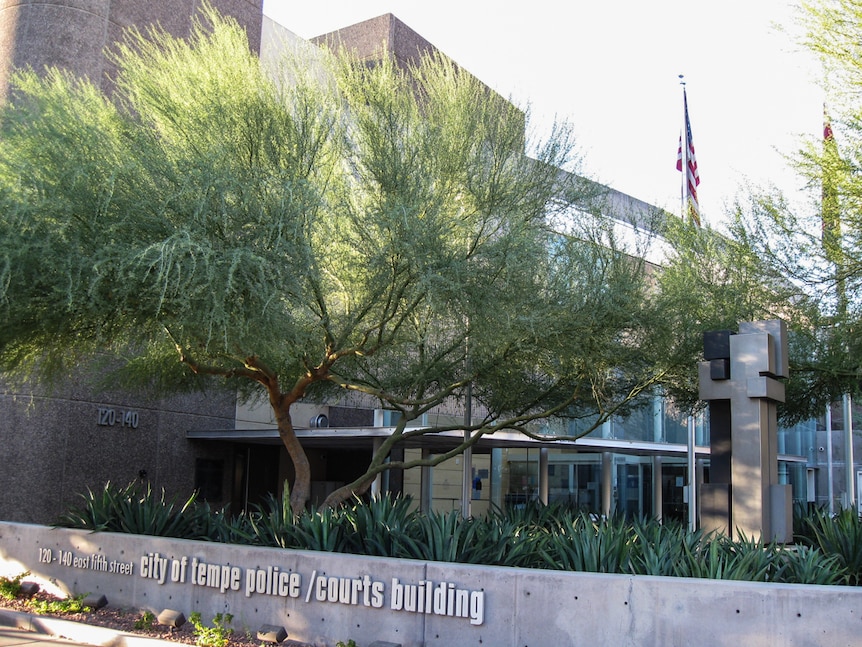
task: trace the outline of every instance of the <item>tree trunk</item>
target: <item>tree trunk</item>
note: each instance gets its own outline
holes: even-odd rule
[[[276,418],[280,437],[293,464],[295,474],[290,493],[290,504],[295,515],[301,513],[305,508],[310,496],[311,473],[308,458],[296,435],[290,414],[290,404],[272,404]]]
[[[334,508],[353,496],[363,495],[366,492],[374,480],[374,477],[355,487],[354,484],[347,484],[337,489],[330,493],[320,506],[321,509],[326,508]]]

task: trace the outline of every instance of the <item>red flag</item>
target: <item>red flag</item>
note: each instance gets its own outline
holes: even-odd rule
[[[684,209],[695,224],[700,225],[700,214],[697,193],[697,187],[700,183],[687,106],[687,96],[684,89],[684,131],[680,137],[677,162],[676,166],[677,170],[682,171],[684,162],[687,170],[683,179],[683,197]]]

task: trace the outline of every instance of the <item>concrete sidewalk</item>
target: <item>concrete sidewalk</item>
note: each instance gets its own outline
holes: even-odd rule
[[[109,628],[93,626],[71,621],[14,611],[0,609],[0,647],[61,647],[75,644],[85,646],[108,647],[177,647],[177,643],[120,632]]]
[[[0,647],[67,647],[78,644],[68,640],[48,637],[43,634],[10,627],[0,627]]]

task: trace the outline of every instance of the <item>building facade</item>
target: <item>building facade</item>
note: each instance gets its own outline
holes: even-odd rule
[[[138,395],[88,386],[88,369],[82,367],[82,377],[49,390],[36,385],[17,387],[0,383],[0,445],[5,469],[0,472],[0,519],[49,524],[75,500],[75,495],[111,482],[122,485],[137,480],[181,497],[196,489],[215,506],[230,505],[235,512],[260,502],[292,477],[292,467],[278,437],[269,407],[240,402],[233,393],[216,392],[152,401]],[[695,484],[709,478],[709,428],[701,420],[692,426],[666,401],[656,396],[626,418],[617,418],[575,443],[549,444],[507,434],[477,445],[468,463],[458,456],[436,467],[388,473],[377,481],[374,490],[409,493],[424,509],[468,509],[478,515],[492,506],[521,505],[533,500],[560,501],[591,511],[685,520],[690,513],[691,473]],[[14,68],[57,65],[94,80],[109,93],[113,68],[103,54],[131,25],[143,29],[156,22],[177,36],[185,34],[202,2],[144,3],[128,0],[0,1],[0,101],[7,95],[9,75]],[[393,424],[391,413],[360,400],[350,405],[300,405],[295,414],[301,437],[312,464],[314,501],[321,501],[331,490],[363,473],[374,449]],[[794,500],[822,504],[828,499],[827,472],[841,482],[840,433],[828,444],[825,429],[814,422],[779,432],[780,477],[793,485]],[[342,43],[369,58],[379,56],[384,47],[403,63],[435,47],[390,13],[312,40],[317,44]],[[251,46],[264,60],[301,39],[263,15],[261,0],[213,0],[212,4],[246,28]],[[656,211],[654,207],[604,187],[608,209],[628,216]],[[431,457],[458,439],[442,437],[399,450],[405,457]],[[463,410],[440,410],[436,416],[463,420]]]

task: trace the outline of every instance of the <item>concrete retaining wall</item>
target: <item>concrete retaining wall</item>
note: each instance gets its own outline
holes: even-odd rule
[[[104,594],[111,605],[159,611],[168,608],[188,614],[199,610],[206,621],[220,611],[234,614],[233,628],[256,630],[264,625],[285,626],[291,639],[329,647],[352,638],[362,647],[380,639],[408,646],[500,646],[537,647],[541,645],[702,645],[764,647],[827,645],[831,647],[859,645],[862,634],[862,588],[780,585],[641,576],[606,575],[462,565],[217,544],[106,533],[93,533],[0,521],[0,575],[9,577],[29,569],[32,580],[48,583],[66,593]]]

